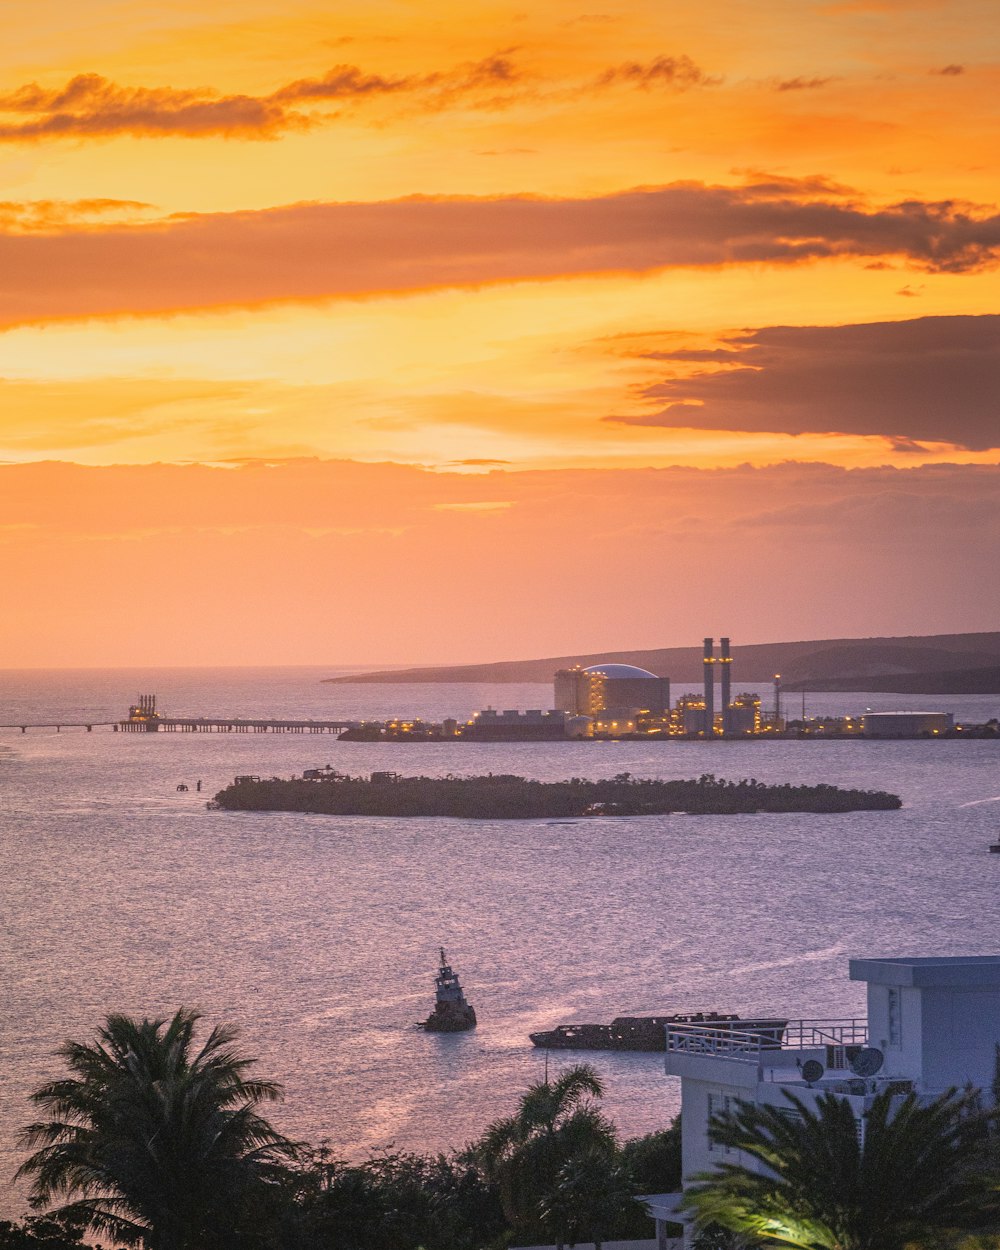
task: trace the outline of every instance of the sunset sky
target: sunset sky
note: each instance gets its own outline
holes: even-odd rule
[[[726,631],[739,641],[997,628],[1000,522],[1000,21],[994,0],[628,0],[550,0],[539,6],[435,0],[319,4],[298,0],[35,0],[5,13],[0,103],[0,666],[458,662],[685,643]]]

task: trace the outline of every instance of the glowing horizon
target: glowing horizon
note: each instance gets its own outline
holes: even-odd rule
[[[366,639],[391,663],[396,643],[378,633],[400,584],[451,603],[446,571],[484,554],[494,561],[496,589],[472,577],[485,604],[520,595],[538,604],[532,626],[507,613],[493,642],[454,604],[448,654],[472,660],[645,644],[605,605],[568,620],[550,586],[559,560],[572,580],[587,579],[587,558],[572,543],[636,542],[711,599],[717,563],[689,559],[703,536],[676,526],[699,513],[683,474],[697,473],[736,561],[756,567],[751,528],[770,515],[769,556],[786,580],[801,578],[801,482],[813,471],[841,484],[818,539],[847,579],[853,558],[886,601],[876,632],[922,632],[925,612],[948,629],[986,627],[1000,601],[980,566],[995,539],[1000,448],[1000,324],[995,295],[1000,246],[1000,196],[987,158],[1000,109],[1000,36],[985,0],[716,0],[697,9],[649,0],[590,7],[558,0],[533,13],[498,0],[467,10],[448,0],[333,8],[301,0],[159,0],[138,12],[116,0],[93,0],[84,16],[67,0],[45,0],[9,18],[0,85],[0,482],[6,483],[0,566],[17,599],[0,620],[6,654],[39,665],[134,652],[108,584],[139,577],[152,560],[182,566],[235,547],[246,561],[258,539],[272,552],[346,538],[396,572],[381,585],[350,555],[359,629],[337,622],[331,638],[283,636],[279,612],[264,605],[253,655],[362,663]],[[289,484],[310,463],[342,490],[342,465],[360,465],[376,508],[312,495],[290,524],[251,515],[252,466],[284,466]],[[231,511],[197,524],[204,484],[155,516],[118,494],[119,516],[93,523],[93,490],[128,491],[133,468],[157,483],[169,465],[211,468]],[[231,647],[224,608],[202,584],[177,582],[178,610],[200,617],[200,636],[158,620],[141,654],[210,663]],[[868,534],[844,524],[841,506],[892,520],[931,508],[941,527],[932,546],[903,531],[872,565]],[[864,617],[817,582],[795,628],[822,637],[862,628]],[[445,660],[430,624],[398,649],[401,662]],[[751,588],[743,628],[746,639],[772,634],[764,589]],[[336,595],[293,584],[287,610],[330,612]],[[516,520],[539,499],[549,564],[538,563],[539,534]],[[72,558],[100,550],[101,585],[76,578]],[[641,597],[645,575],[637,563],[615,592]],[[659,531],[642,475],[660,472]],[[616,473],[614,520],[593,510]],[[61,620],[52,593],[59,576],[73,595]],[[929,567],[930,608],[914,593]],[[39,501],[20,491],[27,469]],[[687,619],[662,644],[688,637]],[[768,498],[752,494],[767,471]]]

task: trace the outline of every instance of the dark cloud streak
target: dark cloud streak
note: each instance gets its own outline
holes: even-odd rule
[[[95,73],[79,74],[57,89],[30,83],[0,95],[0,112],[19,119],[0,122],[0,142],[39,142],[52,139],[129,135],[143,137],[180,136],[190,138],[217,136],[247,139],[272,139],[280,134],[330,123],[337,115],[321,109],[325,103],[356,104],[406,96],[409,106],[433,112],[460,105],[483,110],[500,110],[530,96],[537,99],[540,88],[528,81],[513,57],[518,48],[504,48],[478,60],[430,73],[395,76],[369,72],[354,64],[337,64],[319,77],[297,79],[265,95],[221,94],[210,88],[126,87]],[[709,75],[686,55],[659,55],[646,62],[629,62],[609,68],[585,85],[573,84],[569,95],[617,86],[684,91],[694,87],[716,85],[723,80]],[[549,93],[565,101],[566,87]]]
[[[277,133],[310,126],[310,118],[290,111],[279,102],[245,95],[217,96],[207,90],[152,89],[123,87],[95,74],[79,75],[60,89],[48,91],[33,83],[0,97],[0,113],[31,115],[29,120],[0,124],[0,140],[28,142],[61,137],[94,137],[124,134],[143,136],[183,135],[188,137],[225,136],[274,137]]]
[[[808,78],[800,76],[794,78],[780,81],[775,84],[775,90],[783,92],[818,89],[836,80],[831,77],[816,77]]]
[[[904,321],[835,326],[769,327],[731,336],[724,347],[715,350],[658,352],[656,358],[686,365],[693,361],[721,367],[690,376],[670,378],[646,388],[645,398],[670,401],[666,409],[646,415],[605,418],[615,423],[647,427],[714,429],[798,434],[837,433],[886,436],[898,450],[919,451],[921,442],[950,443],[975,451],[1000,447],[1000,316],[936,316]]]
[[[417,80],[412,77],[387,78],[377,74],[365,74],[359,67],[352,65],[337,65],[320,78],[297,80],[281,88],[268,97],[270,101],[281,103],[291,101],[340,99],[389,94],[411,89]]]
[[[28,119],[0,123],[0,142],[33,142],[63,137],[103,137],[122,134],[145,137],[173,135],[191,138],[214,136],[268,139],[289,131],[306,129],[332,120],[330,113],[299,111],[299,107],[329,102],[354,103],[406,94],[426,110],[440,109],[464,101],[481,108],[502,107],[511,100],[486,93],[517,91],[521,75],[510,54],[516,49],[504,49],[480,60],[430,74],[392,77],[367,72],[355,65],[340,63],[318,78],[296,80],[267,95],[221,95],[208,87],[191,89],[126,87],[93,73],[77,75],[60,88],[47,89],[34,82],[0,95],[0,113]]]
[[[756,264],[790,264],[833,258],[897,257],[919,270],[959,274],[993,266],[1000,255],[1000,214],[976,214],[950,204],[910,202],[869,211],[855,204],[762,193],[759,187],[732,188],[682,183],[587,199],[498,198],[438,200],[418,197],[379,203],[306,204],[259,211],[197,215],[138,225],[110,225],[32,235],[0,234],[0,320],[9,323],[53,317],[153,312],[607,273],[643,273],[663,268]]]
[[[597,78],[595,86],[629,85],[646,90],[663,87],[683,91],[693,87],[717,85],[722,82],[722,78],[709,76],[687,55],[670,56],[660,55],[647,62],[627,62],[608,69]]]

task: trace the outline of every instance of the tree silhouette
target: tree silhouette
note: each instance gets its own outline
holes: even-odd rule
[[[517,1233],[554,1232],[559,1239],[566,1233],[564,1195],[575,1185],[574,1168],[593,1169],[593,1159],[603,1160],[606,1170],[614,1165],[617,1147],[615,1129],[593,1102],[604,1094],[604,1085],[593,1067],[579,1064],[563,1072],[555,1081],[531,1084],[514,1116],[494,1122],[475,1149],[487,1176],[497,1183],[505,1215]],[[559,1183],[565,1187],[560,1197]]]
[[[560,1247],[567,1241],[572,1245],[585,1240],[593,1243],[596,1250],[601,1250],[602,1241],[627,1221],[634,1203],[634,1184],[630,1173],[613,1151],[597,1146],[567,1160],[558,1171],[553,1189],[543,1201],[541,1209],[542,1222],[552,1230]]]
[[[62,1211],[85,1219],[90,1226],[128,1244],[142,1244],[150,1250],[204,1250],[216,1246],[239,1246],[258,1215],[269,1181],[278,1179],[281,1161],[294,1155],[294,1147],[257,1113],[258,1105],[281,1097],[279,1085],[243,1075],[252,1062],[231,1049],[237,1032],[220,1025],[198,1049],[193,1037],[199,1014],[181,1009],[168,1021],[110,1015],[92,1045],[69,1041],[59,1051],[73,1075],[40,1087],[31,1098],[50,1118],[32,1124],[22,1131],[22,1145],[35,1151],[20,1168],[17,1176],[31,1179],[31,1204],[39,1208],[63,1197],[73,1199]]]

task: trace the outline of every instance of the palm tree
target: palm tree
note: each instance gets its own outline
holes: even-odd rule
[[[73,1075],[41,1086],[31,1097],[49,1118],[23,1129],[22,1146],[35,1151],[20,1168],[17,1176],[31,1179],[31,1204],[37,1208],[63,1197],[76,1199],[61,1210],[85,1217],[91,1226],[129,1244],[140,1244],[151,1250],[204,1250],[217,1242],[237,1246],[242,1228],[295,1148],[256,1112],[259,1104],[281,1098],[279,1085],[243,1075],[253,1062],[231,1049],[237,1031],[218,1025],[198,1049],[193,1037],[199,1014],[181,1009],[169,1020],[110,1015],[92,1045],[67,1041],[59,1051]]]
[[[621,1159],[605,1149],[589,1149],[564,1163],[557,1175],[554,1189],[543,1202],[541,1213],[543,1222],[556,1231],[560,1241],[568,1239],[571,1245],[584,1240],[592,1242],[596,1250],[601,1250],[603,1240],[611,1233],[622,1228],[635,1206],[635,1185],[631,1175]]]
[[[605,1086],[591,1065],[577,1065],[563,1072],[554,1082],[533,1083],[522,1097],[519,1110],[511,1117],[494,1122],[474,1150],[488,1178],[497,1184],[506,1216],[516,1231],[553,1230],[561,1244],[564,1233],[564,1203],[559,1201],[560,1172],[568,1163],[598,1156],[612,1166],[617,1148],[615,1129],[592,1100],[602,1098]]]
[[[1000,1195],[987,1173],[987,1141],[993,1113],[982,1113],[976,1093],[950,1091],[922,1106],[916,1095],[894,1096],[887,1091],[877,1096],[866,1113],[862,1142],[854,1112],[846,1099],[831,1092],[819,1095],[814,1108],[786,1091],[789,1107],[740,1103],[735,1111],[713,1118],[709,1136],[717,1144],[747,1155],[765,1170],[724,1162],[715,1171],[701,1174],[685,1194],[685,1205],[694,1213],[697,1229],[717,1225],[747,1237],[752,1244],[800,1247],[806,1250],[902,1250],[906,1247],[951,1245],[947,1238],[963,1231],[992,1232],[1000,1230]]]

